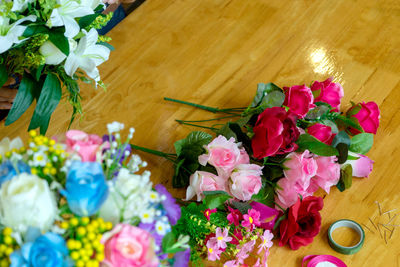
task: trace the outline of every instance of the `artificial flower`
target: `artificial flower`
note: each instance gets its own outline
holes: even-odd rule
[[[13,5],[11,11],[14,12],[21,12],[25,11],[30,3],[34,3],[34,0],[13,0]]]
[[[67,56],[55,45],[50,41],[45,41],[39,49],[39,51],[45,58],[45,63],[49,65],[57,65],[61,63]],[[72,39],[70,39],[70,50],[73,50],[71,46],[71,43],[76,45],[76,41]]]
[[[253,249],[256,242],[255,240],[252,240],[242,245],[241,249],[239,251],[236,256],[237,260],[238,263],[243,264],[245,259],[249,257],[249,254]]]
[[[54,233],[48,232],[42,235],[39,230],[30,230],[27,235],[26,242],[22,246],[20,250],[14,252],[10,255],[11,263],[11,267],[29,267],[27,266],[36,267],[48,266],[57,267],[63,267],[71,265],[68,259],[68,251],[65,240],[59,235]]]
[[[100,163],[94,162],[87,162],[73,161],[69,169],[67,176],[65,190],[60,191],[66,198],[70,209],[76,214],[80,216],[89,216],[95,214],[100,208],[107,198],[108,192],[108,187],[106,184],[102,167]]]
[[[175,225],[180,217],[181,217],[181,210],[180,206],[176,203],[176,199],[172,196],[164,186],[160,184],[159,184],[155,186],[155,189],[161,197],[161,203],[167,214],[166,215],[171,225]]]
[[[224,263],[223,267],[238,267],[238,265],[235,260],[230,260],[232,261],[228,261]]]
[[[0,220],[2,224],[15,230],[23,234],[26,232],[29,226],[36,227],[43,231],[48,230],[52,225],[57,214],[57,207],[54,194],[50,190],[48,183],[44,180],[34,175],[26,173],[21,173],[10,180],[3,183],[0,189]]]
[[[330,192],[330,187],[335,185],[339,182],[340,176],[340,166],[337,162],[337,158],[336,156],[328,157],[319,156],[315,156],[314,158],[317,165],[317,171],[315,176],[313,177],[312,182],[316,183],[316,184],[328,193]]]
[[[234,227],[234,231],[233,234],[234,238],[231,241],[232,244],[239,245],[239,243],[242,239],[243,241],[243,234],[241,230],[241,229],[236,227],[235,229]]]
[[[181,251],[176,253],[174,256],[174,262],[172,267],[185,267],[189,266],[190,257],[190,253],[191,255],[190,249],[186,249],[185,251]]]
[[[352,165],[352,175],[356,177],[368,177],[371,172],[372,172],[374,160],[373,162],[371,159],[364,155],[355,153],[349,151],[349,155],[357,159],[349,159],[342,165],[344,166],[348,164]]]
[[[68,152],[76,152],[81,158],[83,162],[90,161],[96,161],[96,155],[99,150],[100,146],[103,142],[99,136],[92,134],[88,134],[82,131],[76,130],[69,130],[66,134],[66,143]]]
[[[259,202],[254,201],[249,204],[252,208],[260,213],[260,219],[259,217],[260,222],[260,226],[258,227],[268,230],[272,230],[280,214],[280,212],[276,209],[270,207],[266,205]]]
[[[219,260],[222,252],[223,251],[219,249],[217,242],[214,239],[210,238],[212,239],[208,240],[206,244],[208,256],[208,260],[213,261]]]
[[[297,185],[297,187],[301,188],[301,193],[306,192],[311,182],[311,178],[315,176],[317,172],[318,166],[312,154],[307,150],[301,153],[295,152],[288,154],[286,158],[287,159],[284,163],[284,170],[283,170],[285,177],[293,183]]]
[[[258,245],[258,249],[257,253],[260,254],[261,251],[264,250],[268,250],[273,244],[272,240],[274,236],[272,232],[269,230],[265,230],[262,236],[260,236],[261,242],[259,246]]]
[[[210,216],[212,213],[216,213],[217,211],[216,207],[215,209],[206,209],[204,212],[204,216],[208,219],[206,220],[210,221]]]
[[[239,161],[242,161],[241,157],[246,157],[245,152],[239,150],[238,146],[235,142],[235,140],[232,136],[228,141],[224,136],[220,135],[210,143],[204,147],[207,152],[207,154],[200,155],[198,158],[200,164],[204,166],[208,163],[216,168],[219,176],[224,177],[228,177]]]
[[[278,188],[276,191],[275,199],[276,207],[277,208],[287,209],[288,208],[295,204],[298,198],[299,192],[302,191],[303,193],[302,197],[306,197],[310,195],[309,192],[304,192],[301,188],[300,190],[295,182],[284,177],[284,178],[279,179],[277,183]]]
[[[330,105],[334,108],[334,111],[339,111],[341,99],[344,95],[344,92],[342,86],[338,83],[336,83],[332,82],[333,77],[331,77],[322,82],[316,81],[312,84],[311,89],[314,95],[314,102],[324,102]]]
[[[279,230],[280,236],[279,246],[283,246],[288,243],[291,249],[296,250],[301,246],[305,246],[311,243],[313,239],[319,232],[321,224],[321,216],[319,212],[323,206],[323,199],[320,197],[309,196],[302,200],[299,198],[297,202],[293,206],[289,208],[288,214],[286,219],[281,222]]]
[[[201,171],[197,171],[190,176],[190,184],[187,189],[186,194],[186,200],[190,200],[195,196],[197,196],[197,201],[201,201],[204,197],[203,191],[226,191],[226,183],[225,179],[208,172]]]
[[[98,33],[93,27],[88,33],[83,29],[84,36],[80,39],[76,49],[70,52],[65,62],[64,68],[67,74],[72,77],[78,68],[80,68],[86,72],[89,77],[93,79],[97,82],[101,79],[97,67],[99,65],[108,59],[110,53],[110,49],[102,45],[96,44],[98,40]]]
[[[63,26],[65,27],[65,31],[64,35],[68,38],[73,38],[80,32],[80,27],[78,23],[75,18],[79,18],[87,15],[94,14],[94,12],[92,8],[88,6],[83,5],[83,3],[73,0],[57,0],[57,7],[53,9],[49,20],[48,20],[46,25],[51,28],[52,27]]]
[[[260,212],[254,209],[249,209],[247,213],[248,214],[243,215],[243,219],[242,226],[248,228],[250,228],[250,230],[253,230],[255,226],[260,226]]]
[[[296,116],[292,113],[288,113],[283,107],[274,107],[272,108],[267,108],[258,116],[257,121],[253,129],[254,135],[251,140],[254,157],[261,159],[265,157],[283,154],[296,150],[298,146],[295,143],[299,136],[299,131],[296,126]]]
[[[17,149],[17,150],[23,147],[23,143],[21,139],[18,137],[11,140],[7,137],[4,137],[0,142],[0,156],[4,157],[6,152],[13,151],[11,150]]]
[[[283,105],[289,107],[289,111],[295,114],[300,118],[303,118],[307,114],[309,110],[315,106],[313,103],[314,99],[311,89],[304,85],[297,85],[290,87],[284,87],[283,90],[285,93],[285,99]]]
[[[239,200],[246,201],[250,200],[253,195],[258,193],[261,188],[262,184],[261,176],[263,167],[255,164],[242,164],[235,167],[233,171],[229,180],[229,185],[230,193]]]
[[[230,213],[227,216],[227,218],[230,224],[235,224],[233,225],[238,226],[240,225],[240,221],[243,219],[243,215],[242,214],[239,210],[231,208],[232,207],[228,206],[228,209]]]
[[[229,236],[229,230],[226,228],[225,228],[222,230],[219,226],[216,230],[216,236],[214,237],[217,244],[218,248],[224,249],[227,247],[226,243],[231,241],[232,239],[233,238]]]
[[[361,103],[354,105],[346,112],[349,117],[353,117],[357,119],[359,123],[363,130],[367,133],[371,133],[376,134],[379,126],[380,120],[380,111],[378,105],[374,102],[361,102]],[[356,129],[350,127],[349,131],[355,135],[361,132]]]
[[[111,231],[104,234],[101,241],[104,245],[105,260],[103,262],[105,266],[113,267],[122,266],[126,266],[137,267],[142,266],[151,267],[155,267],[159,266],[159,261],[155,253],[154,244],[154,240],[150,233],[140,228],[127,224],[118,224]]]
[[[22,18],[11,24],[10,23],[10,19],[6,17],[2,16],[0,16],[0,54],[7,51],[7,50],[11,48],[13,44],[17,44],[23,41],[25,39],[21,39],[22,36],[27,26],[25,26],[19,25],[26,21],[30,21],[32,22],[36,21],[36,16],[32,15],[29,15],[29,16]]]
[[[29,165],[28,165],[22,161],[18,161],[18,162],[14,164],[11,161],[7,160],[0,164],[0,187],[5,182],[10,180],[14,177],[18,175],[20,173],[26,173],[30,174],[31,173]]]
[[[331,145],[332,141],[336,134],[333,133],[331,127],[329,126],[318,123],[317,123],[310,126],[306,129],[307,133],[313,136],[320,141],[326,144]]]

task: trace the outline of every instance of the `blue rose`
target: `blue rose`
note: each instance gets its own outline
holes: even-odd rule
[[[27,164],[21,161],[18,161],[15,166],[9,160],[5,160],[0,166],[0,187],[5,182],[12,179],[13,177],[18,175],[19,173],[23,173],[23,172],[31,174],[30,168]]]
[[[26,237],[27,242],[22,246],[20,250],[14,252],[10,255],[11,263],[10,267],[64,267],[72,265],[69,259],[68,261],[68,251],[64,239],[59,235],[51,232],[41,235],[39,230],[37,229],[30,228]]]
[[[108,188],[101,164],[96,162],[86,162],[74,161],[71,165],[67,176],[66,185],[66,189],[60,192],[67,198],[68,205],[72,212],[80,216],[91,216],[97,212],[105,201],[108,195]]]

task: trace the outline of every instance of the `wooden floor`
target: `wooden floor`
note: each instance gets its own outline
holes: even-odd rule
[[[93,133],[101,134],[106,131],[106,123],[117,120],[136,128],[134,143],[167,152],[173,152],[173,142],[187,135],[193,128],[178,125],[173,119],[201,119],[210,118],[214,115],[177,104],[162,101],[165,96],[221,107],[244,107],[251,101],[258,82],[273,82],[281,86],[308,83],[332,76],[343,85],[345,92],[342,109],[349,107],[349,101],[376,101],[382,110],[381,125],[375,140],[375,145],[368,155],[375,161],[374,170],[368,179],[354,179],[353,187],[343,194],[334,189],[325,199],[325,206],[322,212],[322,230],[310,246],[294,251],[276,245],[272,248],[269,263],[269,267],[300,266],[301,258],[310,254],[329,254],[339,257],[350,267],[375,266],[400,267],[400,228],[396,229],[387,244],[368,220],[385,222],[388,218],[379,216],[376,201],[380,202],[383,210],[400,209],[400,176],[399,172],[400,142],[400,0],[239,0],[148,0],[108,34],[113,38],[112,44],[116,48],[109,61],[100,67],[103,80],[110,86],[106,92],[82,86],[85,114],[81,120],[74,123],[73,127]],[[373,233],[365,228],[366,236],[364,247],[355,255],[347,256],[336,253],[329,247],[326,235],[327,229],[332,222],[343,218],[352,219],[369,227]],[[153,172],[152,178],[155,183],[161,182],[171,187],[172,166],[164,160],[143,154]],[[66,131],[71,110],[67,104],[60,104],[52,118],[48,136]],[[25,136],[31,111],[11,127],[0,126],[0,138],[7,136]],[[175,196],[182,197],[185,191],[173,190]],[[400,224],[399,214],[393,222]]]

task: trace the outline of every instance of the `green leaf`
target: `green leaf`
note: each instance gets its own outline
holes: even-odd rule
[[[342,192],[345,190],[350,188],[352,184],[352,166],[349,164],[347,164],[341,168],[341,176],[339,181],[337,185],[336,185],[338,189]]]
[[[343,143],[347,145],[350,146],[351,142],[351,140],[348,134],[344,131],[340,131],[334,138],[332,142],[332,146],[335,147],[338,145],[336,144]]]
[[[2,64],[0,64],[0,87],[1,87],[6,83],[8,79],[8,75],[6,67]]]
[[[274,84],[272,83],[263,84],[265,83],[259,83],[257,87],[257,91],[256,95],[253,100],[250,106],[251,107],[255,107],[259,106],[262,102],[265,96],[269,93],[276,90],[277,91],[281,91],[283,90]]]
[[[318,119],[323,115],[329,112],[330,111],[330,107],[323,105],[319,105],[321,106],[316,106],[316,107],[308,111],[307,115],[304,117],[309,120],[314,120]]]
[[[273,230],[274,231],[278,229],[280,225],[283,220],[287,219],[287,214],[286,211],[283,215],[278,218],[274,225]]]
[[[173,247],[177,241],[174,233],[171,231],[164,236],[162,240],[162,251],[167,254],[174,253],[181,251],[185,250],[177,246],[176,248]]]
[[[102,45],[108,48],[109,49],[111,50],[109,51],[114,51],[115,49],[112,45],[106,42],[100,42],[97,44]]]
[[[203,198],[203,203],[205,204],[208,209],[213,209],[218,208],[224,205],[224,204],[227,200],[232,198],[227,192],[221,191],[203,191],[203,193],[205,196],[204,200]]]
[[[185,157],[196,158],[202,153],[204,149],[203,146],[211,142],[212,138],[213,137],[209,134],[201,131],[194,131],[189,134],[186,138],[178,141],[174,143],[174,145],[177,156],[181,156],[181,155]]]
[[[44,33],[48,33],[49,31],[50,30],[46,27],[42,25],[29,25],[25,30],[23,34],[24,37],[30,37],[37,34]]]
[[[348,150],[349,146],[348,145],[343,143],[339,143],[338,145],[337,143],[336,149],[337,149],[339,153],[338,158],[338,163],[341,164],[345,163],[347,161],[348,157]]]
[[[346,112],[347,117],[348,116],[352,116],[357,114],[361,109],[362,108],[360,104],[354,105],[353,103],[353,107]]]
[[[232,203],[231,203],[233,207],[237,209],[243,214],[247,214],[249,209],[253,209],[252,208],[250,204],[246,202],[232,201]]]
[[[37,68],[37,69],[35,73],[35,77],[36,81],[39,81],[42,74],[42,72],[44,68],[45,64],[41,65]]]
[[[236,135],[229,126],[230,126],[229,123],[227,123],[222,126],[224,127],[221,127],[217,132],[216,131],[217,135],[222,135],[226,137],[228,139],[232,138],[231,137],[235,138],[235,140],[237,140],[237,136]]]
[[[58,49],[67,56],[69,55],[69,43],[68,39],[64,36],[64,32],[58,31],[51,31],[47,34],[49,34],[49,39]]]
[[[299,149],[303,151],[307,149],[308,150],[313,153],[322,156],[337,156],[338,154],[338,150],[333,147],[319,141],[319,140],[312,136],[306,133],[301,135],[300,136],[296,142],[296,143],[299,147]]]
[[[80,18],[78,23],[81,29],[83,29],[87,27],[99,16],[101,16],[101,13],[94,13],[96,14],[92,14],[84,16]]]
[[[251,199],[254,201],[262,203],[268,206],[273,206],[274,202],[274,188],[270,185],[265,182],[263,182],[263,185],[259,192],[257,194],[253,195]]]
[[[35,86],[39,85],[29,76],[26,72],[19,86],[14,102],[10,111],[7,117],[5,124],[7,126],[11,124],[17,120],[29,107],[32,103],[33,102],[35,93],[34,94]]]
[[[285,95],[282,91],[278,91],[276,90],[269,93],[263,98],[261,103],[260,106],[263,109],[282,106],[283,103],[285,99]]]
[[[357,135],[356,135],[352,138],[350,147],[350,151],[361,154],[366,154],[371,148],[373,144],[373,138],[374,138],[373,134],[369,133],[361,133]]]
[[[345,125],[345,126],[354,128],[360,131],[360,132],[364,132],[364,131],[360,125],[358,119],[354,117],[346,117],[342,115],[338,115],[336,119],[337,120]]]
[[[58,104],[61,98],[61,85],[59,80],[57,76],[52,73],[47,74],[47,75],[41,92],[33,115],[29,126],[29,130],[34,129],[40,126],[40,133],[44,135],[46,133],[51,116]]]
[[[331,127],[331,129],[332,133],[337,134],[339,131],[337,126],[336,123],[328,119],[320,121],[320,123],[325,125]]]

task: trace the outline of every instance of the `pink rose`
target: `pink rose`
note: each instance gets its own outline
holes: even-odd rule
[[[336,134],[332,133],[331,127],[318,123],[315,124],[307,128],[307,133],[313,136],[320,141],[326,144],[330,145],[332,142]]]
[[[227,140],[224,136],[220,135],[205,147],[207,154],[200,155],[198,158],[200,164],[204,166],[208,163],[216,168],[219,176],[229,177],[231,172],[238,163],[244,157],[238,147],[238,145],[233,137]]]
[[[317,102],[324,102],[330,104],[334,109],[334,111],[339,111],[341,99],[344,95],[344,92],[342,86],[338,83],[333,83],[332,81],[333,77],[331,77],[326,80],[322,82],[320,82],[316,81],[312,84],[311,89],[315,98],[314,99],[314,103]]]
[[[261,178],[262,172],[263,167],[255,164],[243,164],[237,166],[233,171],[230,178],[229,183],[229,187],[231,195],[232,195],[238,199],[243,201],[247,201],[251,199],[252,195],[257,194],[261,188],[262,184]]]
[[[287,155],[286,160],[284,164],[285,170],[284,168],[284,173],[285,177],[294,183],[300,190],[300,194],[306,191],[310,185],[311,179],[313,177],[316,175],[318,166],[312,154],[307,150],[302,153],[298,153],[294,152]]]
[[[275,202],[277,205],[277,209],[280,207],[284,209],[286,209],[290,207],[296,203],[299,195],[297,186],[296,186],[295,182],[292,181],[287,178],[281,178],[277,183],[279,189],[276,191]]]
[[[190,176],[190,184],[187,189],[186,196],[186,200],[190,200],[197,194],[197,201],[201,201],[204,197],[203,191],[226,191],[226,178],[220,177],[208,172],[201,171],[197,171]]]
[[[281,107],[266,108],[262,113],[258,115],[257,122],[253,129],[254,135],[251,140],[254,157],[261,159],[265,157],[283,154],[294,151],[298,148],[296,142],[299,136],[299,131],[296,125],[296,115],[287,111]]]
[[[330,192],[330,187],[335,185],[339,182],[340,176],[340,165],[336,162],[337,160],[338,159],[334,156],[331,157],[315,156],[315,160],[317,164],[318,167],[316,175],[313,177],[312,182],[314,182],[328,193]]]
[[[362,102],[350,108],[347,112],[348,116],[354,117],[358,120],[360,125],[366,133],[371,133],[376,134],[377,130],[379,126],[380,115],[380,111],[378,105],[374,102],[367,102],[369,103]],[[357,134],[361,132],[356,129],[349,129],[352,134]]]
[[[359,158],[356,160],[348,160],[342,165],[351,164],[353,170],[352,175],[356,177],[368,177],[371,172],[372,172],[373,166],[374,161],[373,161],[366,156],[359,154],[349,152],[349,155]]]
[[[90,135],[82,131],[76,130],[70,130],[66,132],[66,143],[68,152],[77,152],[81,158],[83,162],[90,161],[96,161],[96,154],[99,150],[100,145],[103,143],[102,139],[96,135]]]
[[[150,267],[155,267],[159,266],[159,261],[154,251],[155,245],[154,239],[150,233],[140,228],[127,224],[118,224],[111,231],[104,234],[101,241],[104,246],[104,252],[105,258],[101,265],[104,266],[111,267],[124,266],[139,267],[143,266]]]
[[[309,110],[315,106],[313,103],[314,99],[311,89],[304,85],[297,85],[290,87],[284,87],[283,89],[285,93],[285,100],[283,104],[284,105],[289,107],[289,111],[293,113],[302,118],[306,115]]]

